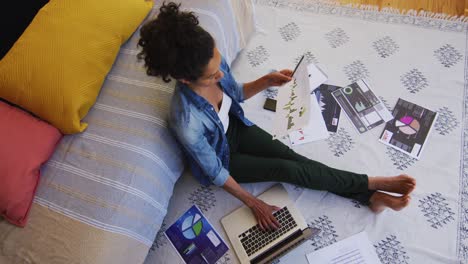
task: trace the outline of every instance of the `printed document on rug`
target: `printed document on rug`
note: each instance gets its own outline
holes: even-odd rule
[[[370,86],[366,81],[362,79],[343,88],[332,92],[333,97],[334,97],[344,111],[359,133],[363,133],[377,126],[393,119],[392,115],[382,102],[373,92]]]
[[[419,159],[430,132],[431,131],[437,117],[437,113],[413,103],[404,100],[400,98],[397,102],[393,112],[395,119],[392,121],[387,123],[380,137],[379,141],[407,154],[417,159]]]
[[[374,264],[381,263],[372,244],[371,243],[366,232],[361,232],[354,235],[311,253],[307,254],[307,258],[310,264]]]
[[[313,91],[328,80],[328,77],[322,69],[316,65],[312,63],[307,66],[308,73],[309,85],[309,86],[312,92]]]
[[[190,209],[185,212],[179,219],[164,232],[166,236],[184,262],[189,264],[194,263],[203,263],[214,264],[229,250],[227,245],[219,234],[208,221],[200,210],[195,204]]]
[[[314,90],[313,95],[315,95],[322,113],[323,118],[325,122],[328,132],[337,132],[341,112],[341,108],[332,95],[332,92],[342,88],[337,86],[326,84],[321,84],[318,88]]]

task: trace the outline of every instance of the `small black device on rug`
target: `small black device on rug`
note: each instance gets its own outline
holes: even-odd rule
[[[269,110],[275,112],[276,110],[276,105],[277,101],[273,99],[269,98],[267,98],[264,104],[263,108],[267,110]]]

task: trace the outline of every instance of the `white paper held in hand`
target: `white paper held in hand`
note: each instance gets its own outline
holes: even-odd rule
[[[313,64],[305,64],[303,60],[298,65],[293,77],[293,80],[282,87],[278,91],[276,111],[273,130],[273,139],[275,139],[287,135],[291,132],[301,129],[303,130],[308,126],[312,109],[310,109],[311,101],[311,92],[327,80],[328,78],[318,67]]]
[[[297,130],[304,127],[308,124],[310,112],[310,104],[311,98],[308,78],[307,65],[302,61],[297,67],[297,69],[293,77],[293,80],[281,87],[278,91],[276,109],[273,130],[273,140],[289,134],[289,132]]]
[[[314,97],[310,103],[310,118],[308,124],[303,128],[293,132],[289,133],[289,138],[292,146],[325,139],[329,137],[329,133],[322,115],[322,113],[317,101]]]

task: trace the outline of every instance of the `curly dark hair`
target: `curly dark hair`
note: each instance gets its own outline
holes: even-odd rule
[[[192,12],[183,12],[179,10],[180,5],[173,2],[167,4],[164,2],[156,19],[151,20],[142,26],[138,43],[142,50],[138,55],[138,59],[144,59],[147,74],[151,76],[161,76],[165,82],[170,82],[169,76],[176,79],[184,79],[190,81],[194,81],[201,77],[212,56],[215,43],[211,35],[200,26],[198,19]]]

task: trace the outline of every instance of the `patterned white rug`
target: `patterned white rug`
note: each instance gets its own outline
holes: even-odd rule
[[[328,75],[330,84],[342,86],[365,77],[390,110],[399,97],[438,112],[440,116],[419,161],[377,142],[384,125],[362,134],[357,133],[342,112],[338,131],[326,140],[293,147],[297,152],[334,167],[375,175],[396,175],[404,172],[414,176],[419,181],[410,205],[400,213],[388,210],[377,216],[356,202],[328,193],[285,185],[310,226],[322,228],[322,233],[277,262],[289,264],[291,255],[303,256],[301,263],[308,263],[304,254],[331,244],[363,230],[367,232],[382,263],[468,263],[468,148],[463,148],[468,142],[468,132],[465,114],[467,109],[467,23],[460,19],[431,15],[400,14],[394,11],[378,12],[372,8],[353,8],[306,1],[257,0],[257,21],[262,32],[256,35],[234,63],[233,72],[239,81],[250,81],[273,69],[292,68],[302,54],[306,54],[306,61],[318,64]],[[186,173],[177,184],[168,214],[145,263],[177,263],[181,261],[163,234],[164,230],[192,204],[197,204],[220,233],[226,238],[219,219],[241,203],[219,188],[201,186]],[[270,130],[272,114],[262,109],[265,98],[275,92],[271,90],[258,95],[244,104],[248,117],[266,130]],[[266,189],[271,183],[243,185],[250,191],[257,194]],[[235,253],[231,251],[221,259],[219,263],[237,263]]]

